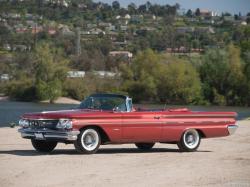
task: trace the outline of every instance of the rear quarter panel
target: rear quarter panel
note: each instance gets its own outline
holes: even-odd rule
[[[228,112],[224,113],[220,112],[212,113],[201,112],[197,112],[175,113],[167,112],[162,114],[162,118],[161,119],[163,123],[163,141],[169,142],[173,142],[178,141],[180,140],[183,133],[188,129],[194,129],[198,130],[201,134],[203,138],[207,138],[220,137],[229,135],[227,128],[228,124],[229,125],[235,124],[236,120],[235,121],[236,113],[232,112]]]

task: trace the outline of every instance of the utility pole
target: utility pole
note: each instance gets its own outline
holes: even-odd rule
[[[34,34],[34,48],[36,48],[37,42],[37,20],[36,18],[35,26],[35,30],[33,34]],[[33,31],[33,28],[32,29]]]
[[[79,56],[81,55],[81,44],[80,39],[81,41],[81,34],[80,29],[78,26],[76,29],[76,55]]]

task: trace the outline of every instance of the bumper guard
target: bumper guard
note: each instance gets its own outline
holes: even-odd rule
[[[230,125],[226,128],[228,128],[229,135],[230,135],[234,134],[238,127],[238,125]]]

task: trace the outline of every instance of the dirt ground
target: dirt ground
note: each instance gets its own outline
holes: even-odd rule
[[[211,139],[202,140],[199,151],[191,153],[180,153],[176,145],[160,144],[156,144],[154,149],[150,152],[141,152],[136,149],[134,145],[110,145],[102,146],[99,152],[94,155],[80,155],[76,153],[72,145],[59,144],[53,153],[46,155],[42,155],[34,151],[29,140],[22,139],[17,132],[17,128],[0,128],[0,187],[11,186],[47,186],[51,187],[62,186],[155,186],[209,186],[250,187],[250,120],[246,120],[238,122],[240,127],[233,136]]]

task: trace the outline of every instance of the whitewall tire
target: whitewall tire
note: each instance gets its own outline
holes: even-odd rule
[[[92,154],[97,152],[99,148],[101,141],[101,139],[98,131],[94,128],[87,128],[82,130],[74,144],[76,149],[79,153],[86,154]]]
[[[192,151],[196,151],[198,148],[199,147],[201,138],[199,132],[197,130],[193,129],[189,129],[185,131],[182,136],[180,141],[177,144],[180,150],[183,151],[191,152]]]

